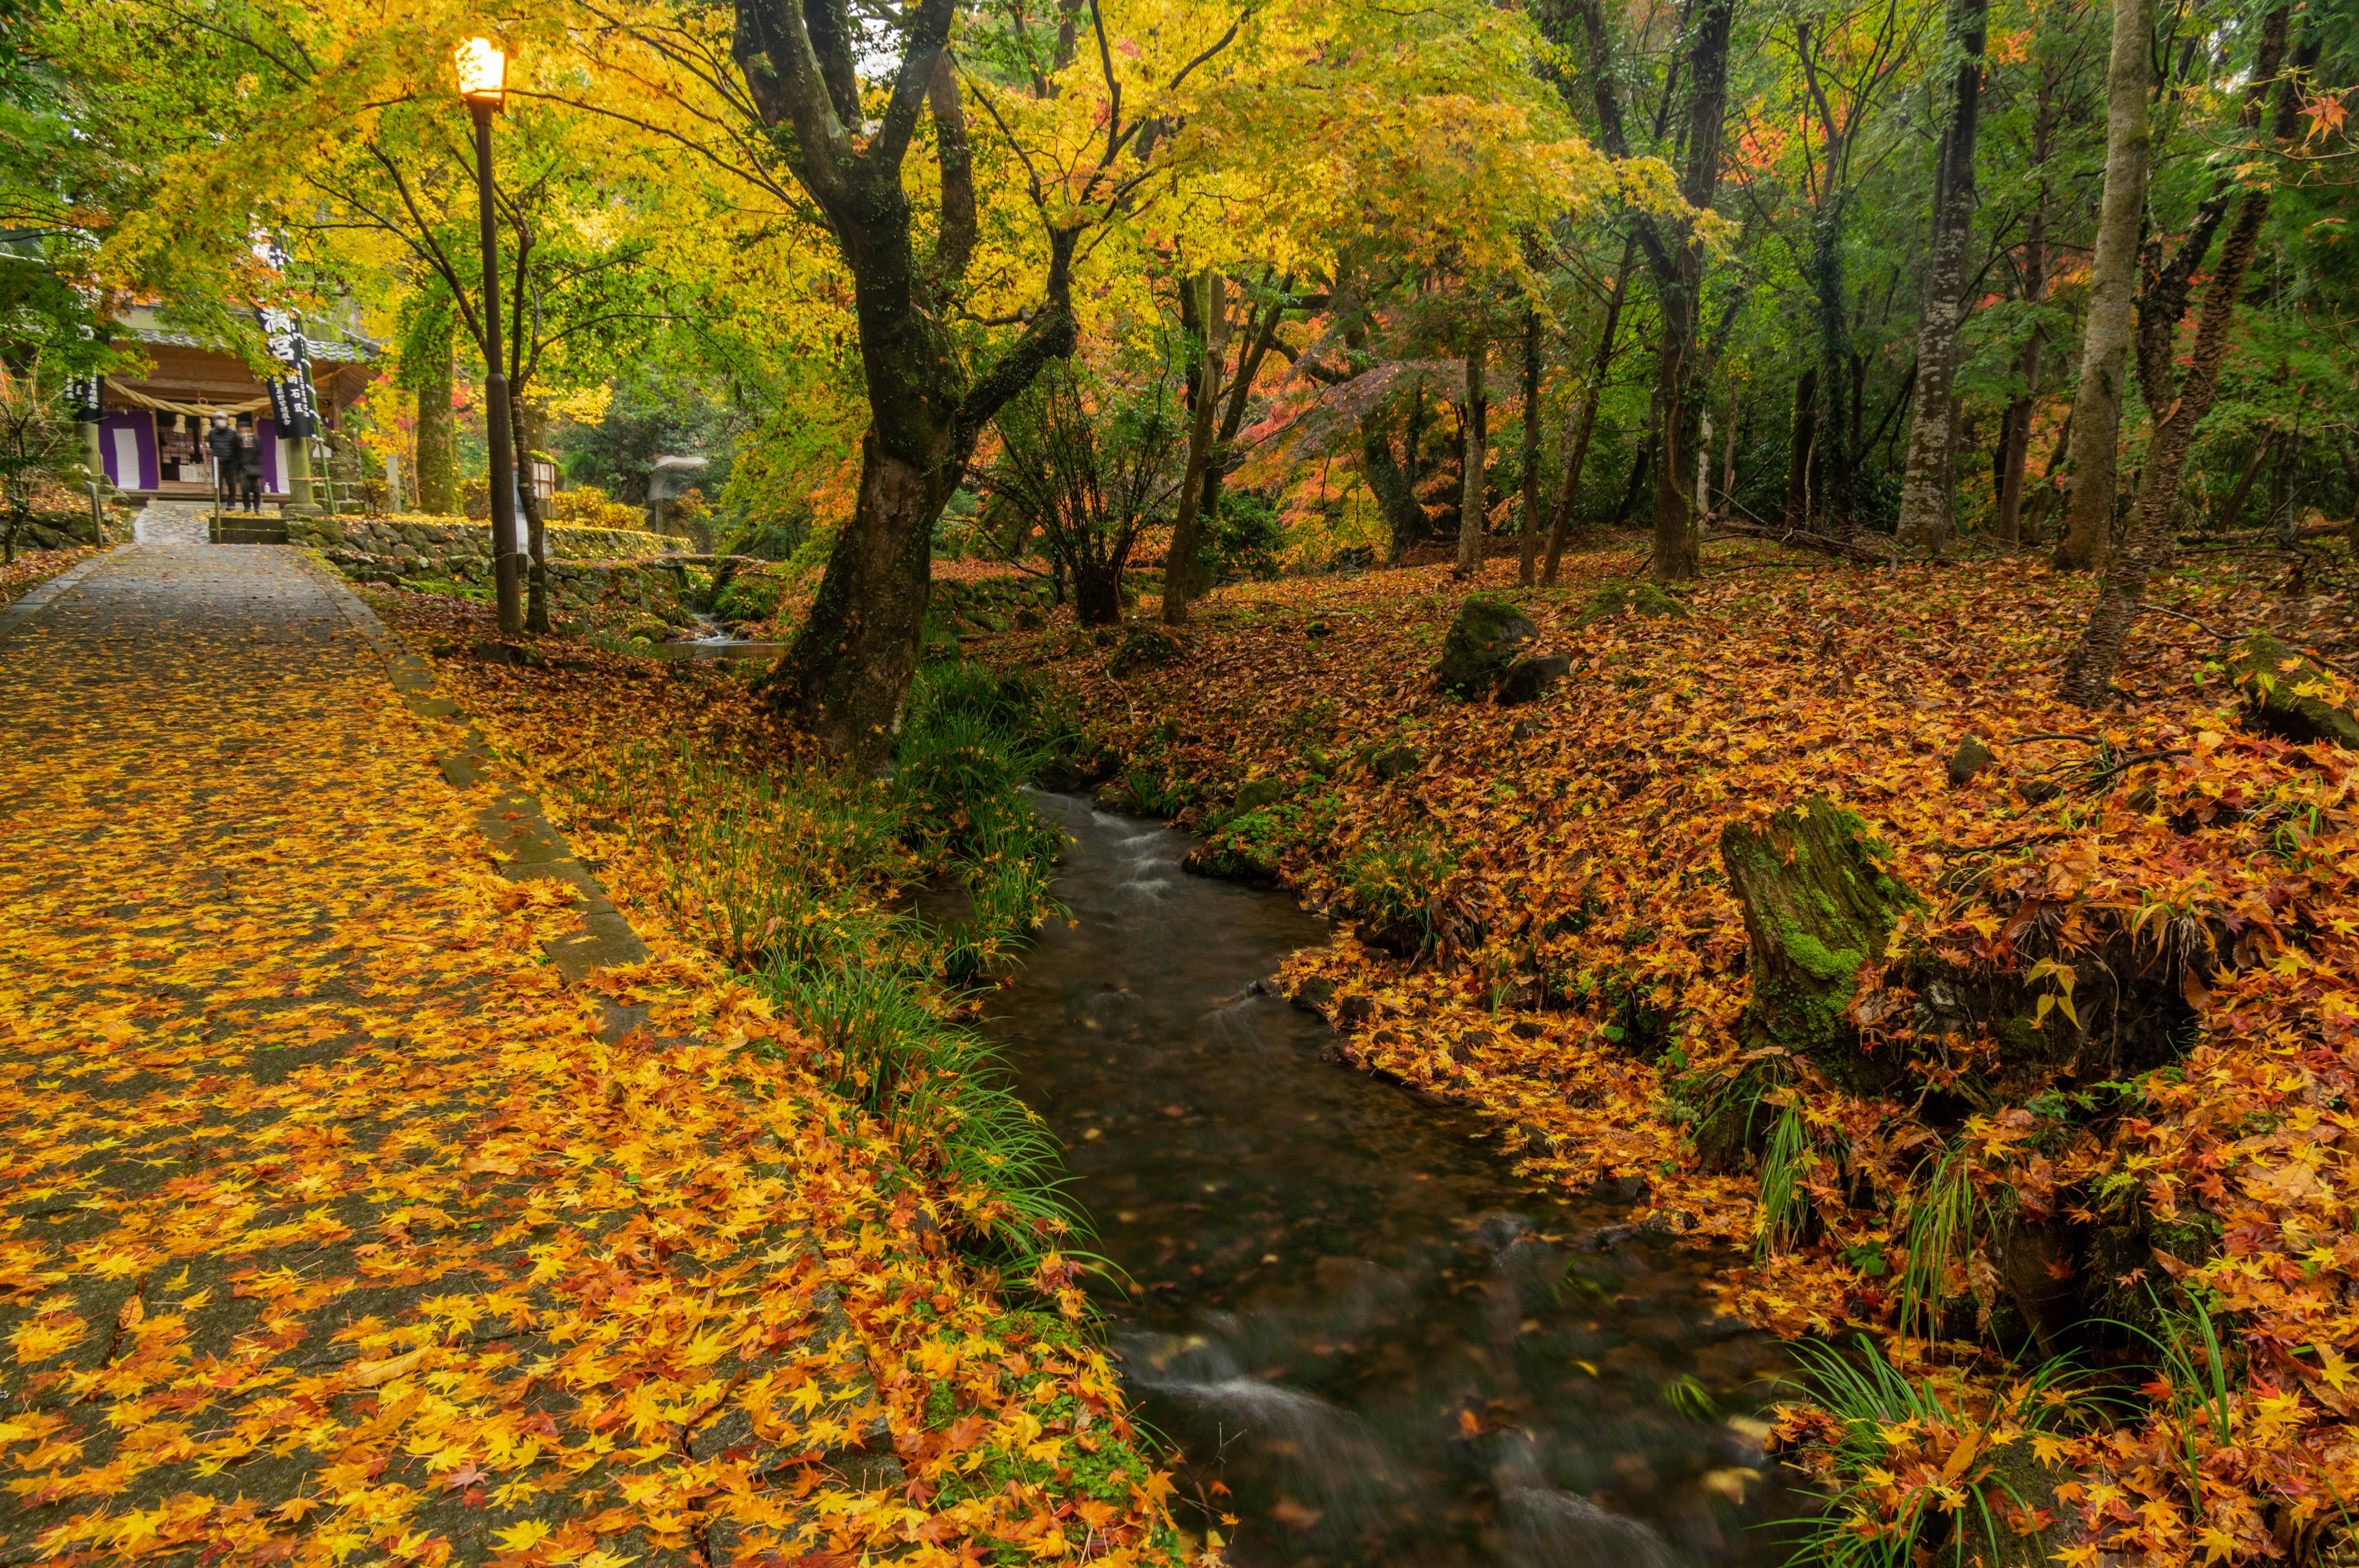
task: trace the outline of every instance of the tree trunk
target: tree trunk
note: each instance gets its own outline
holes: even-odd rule
[[[1195,362],[1190,394],[1191,422],[1179,507],[1164,567],[1163,621],[1171,625],[1185,623],[1189,599],[1200,591],[1198,560],[1201,533],[1201,511],[1213,438],[1220,375],[1219,350],[1225,310],[1224,279],[1219,274],[1207,271],[1188,281],[1182,295],[1183,329],[1190,333]]]
[[[2022,545],[2022,503],[2033,416],[2039,387],[2042,330],[2036,319],[2018,360],[2025,391],[2009,404],[2004,417],[2002,458],[1997,481],[1998,500],[1996,535],[2001,546],[2012,550]],[[2023,298],[2036,307],[2045,301],[2046,287],[2044,187],[2041,198],[2027,218],[2024,255]],[[2045,161],[2045,137],[2036,124],[2034,155],[2036,166]],[[2040,115],[2044,118],[2048,103],[2048,79],[2043,73]]]
[[[1520,455],[1519,586],[1528,588],[1534,583],[1538,535],[1540,435],[1539,417],[1541,367],[1540,323],[1536,306],[1527,304],[1523,349],[1523,410]]]
[[[2068,457],[2065,531],[2051,557],[2057,569],[2094,569],[2104,565],[2110,545],[2115,499],[2119,424],[2131,330],[2131,308],[2151,148],[2148,103],[2154,0],[2114,0],[2107,86],[2107,153],[2100,222],[2090,275],[2088,308]]]
[[[547,536],[543,505],[531,481],[530,457],[545,426],[546,412],[538,406],[528,406],[520,376],[509,400],[520,514],[528,553],[526,630],[535,633],[548,633],[549,627],[548,598]]]
[[[839,533],[809,617],[775,676],[831,753],[864,759],[886,753],[897,725],[900,702],[919,654],[929,589],[931,525],[956,482],[958,465],[913,463],[889,451],[873,427],[864,437],[862,477],[853,515]]]
[[[1938,557],[1951,531],[1951,477],[1955,450],[1951,402],[1958,335],[1966,312],[1966,250],[1975,202],[1974,169],[1987,0],[1959,0],[1956,29],[1962,54],[1953,86],[1954,112],[1941,141],[1937,168],[1932,246],[1925,281],[1918,349],[1919,382],[1896,535],[1898,548]]]
[[[1363,476],[1379,505],[1390,533],[1389,559],[1397,563],[1416,542],[1423,528],[1424,517],[1407,473],[1394,458],[1388,434],[1379,415],[1373,409],[1361,417]]]
[[[1119,624],[1122,615],[1121,591],[1122,574],[1119,563],[1077,562],[1073,565],[1074,596],[1077,621],[1082,625],[1095,627]]]
[[[1655,432],[1651,428],[1643,433],[1640,442],[1634,452],[1631,468],[1621,501],[1613,520],[1617,527],[1626,521],[1636,506],[1652,470],[1657,443]]]
[[[1833,192],[1814,222],[1809,269],[1814,299],[1819,342],[1818,386],[1823,406],[1813,432],[1820,454],[1811,469],[1818,481],[1817,511],[1826,523],[1825,532],[1839,539],[1849,540],[1857,529],[1854,503],[1857,437],[1845,435],[1857,427],[1856,400],[1845,397],[1854,385],[1851,375],[1851,325],[1846,305],[1842,251],[1845,200],[1841,192]]]
[[[1050,228],[1041,301],[1022,334],[973,375],[944,322],[957,312],[958,265],[970,247],[975,205],[962,130],[940,124],[940,234],[930,269],[919,265],[905,166],[920,113],[947,122],[956,107],[956,81],[940,71],[955,7],[936,0],[903,11],[898,64],[869,59],[842,6],[776,0],[740,0],[733,12],[731,47],[750,108],[826,222],[852,285],[859,351],[871,416],[854,513],[843,524],[807,621],[766,685],[771,707],[793,717],[830,754],[872,764],[888,752],[924,629],[933,523],[959,482],[984,427],[1051,361],[1071,352],[1078,330],[1071,302],[1071,267],[1080,227]],[[884,90],[875,120],[864,114],[863,78]]]
[[[2238,294],[2253,259],[2270,203],[2270,189],[2265,183],[2245,189],[2209,286],[2187,376],[2173,405],[2158,418],[2145,460],[2127,546],[2108,564],[2087,624],[2067,661],[2058,693],[2062,699],[2087,709],[2104,703],[2151,575],[2169,562],[2180,483],[2196,428],[2216,398]],[[2275,134],[2280,143],[2291,135],[2299,114],[2294,78],[2279,81]],[[2282,59],[2289,10],[2282,5],[2269,14],[2264,25],[2263,55]]]
[[[1818,368],[1815,363],[1806,364],[1796,383],[1794,415],[1789,441],[1788,470],[1783,522],[1789,528],[1801,528],[1808,524],[1810,495],[1808,470],[1814,452],[1817,398]]]
[[[1478,334],[1465,357],[1466,403],[1462,500],[1455,575],[1462,579],[1474,577],[1480,569],[1485,518],[1485,425],[1487,409],[1485,385],[1487,342]]]
[[[1655,465],[1654,543],[1650,576],[1658,583],[1691,580],[1701,567],[1690,498],[1681,492],[1690,416],[1689,373],[1697,344],[1704,258],[1701,238],[1690,234],[1670,257],[1670,267],[1658,271],[1661,329],[1656,393],[1658,459]],[[1691,97],[1680,193],[1690,207],[1701,211],[1712,208],[1719,175],[1727,86],[1728,48],[1735,0],[1699,0],[1691,20],[1692,38],[1686,62]]]
[[[2223,533],[2234,531],[2240,523],[2243,505],[2270,450],[2271,438],[2265,436],[2257,439],[2250,458],[2241,475],[2212,520],[2214,530]]]
[[[452,358],[452,330],[447,321],[418,364],[404,369],[416,389],[415,476],[419,512],[430,515],[451,515],[460,513],[453,410]]]
[[[1567,526],[1576,497],[1607,373],[1614,355],[1620,318],[1636,254],[1636,235],[1625,239],[1625,250],[1608,301],[1606,316],[1580,408],[1577,425],[1568,442],[1558,498],[1551,514],[1542,582],[1552,586],[1557,580]]]

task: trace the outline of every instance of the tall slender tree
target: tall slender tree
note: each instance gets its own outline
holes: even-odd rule
[[[1951,531],[1954,430],[1951,399],[1959,333],[1966,310],[1966,254],[1975,204],[1974,173],[1988,0],[1957,0],[1953,38],[1959,59],[1954,76],[1952,113],[1940,139],[1934,185],[1932,242],[1925,279],[1918,345],[1918,381],[1897,534],[1901,549],[1937,555]]]
[[[2066,662],[2058,695],[2081,708],[2095,708],[2104,703],[2152,575],[2169,562],[2180,481],[2196,429],[2217,398],[2238,297],[2255,256],[2272,199],[2266,174],[2244,189],[2209,285],[2186,376],[2168,408],[2158,412],[2142,468],[2127,546],[2109,560],[2088,621]],[[2277,105],[2271,137],[2281,146],[2295,134],[2299,113],[2299,70],[2280,78],[2291,11],[2282,4],[2267,15],[2254,74],[2256,82],[2274,82]]]
[[[2118,438],[2132,326],[2131,310],[2151,150],[2149,103],[2154,0],[2114,0],[2107,86],[2107,146],[2100,221],[2090,270],[2087,312],[2067,456],[2065,523],[2051,560],[2058,569],[2090,569],[2103,565],[2109,549],[2115,503]]]

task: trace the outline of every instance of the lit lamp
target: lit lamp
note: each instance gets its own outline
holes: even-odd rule
[[[487,39],[477,38],[462,42],[456,52],[460,93],[472,106],[482,104],[490,112],[498,112],[504,105],[506,55]]]
[[[490,117],[504,106],[506,58],[489,39],[467,38],[455,50],[459,90],[470,110],[475,128],[483,281],[483,317],[487,432],[490,459],[489,491],[499,624],[503,632],[513,634],[524,630],[523,596],[524,561],[517,527],[516,478],[507,381],[503,370],[497,281],[499,269],[495,208]]]

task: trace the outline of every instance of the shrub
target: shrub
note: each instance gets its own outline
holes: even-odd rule
[[[789,588],[787,580],[765,571],[740,571],[729,580],[712,603],[715,615],[723,622],[736,624],[774,619]]]
[[[553,524],[640,531],[647,530],[647,520],[645,509],[612,501],[607,491],[590,484],[557,492],[542,503],[544,522]],[[473,491],[470,489],[471,513]]]

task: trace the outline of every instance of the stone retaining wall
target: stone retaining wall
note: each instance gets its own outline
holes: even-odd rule
[[[591,562],[551,560],[548,569],[553,609],[563,613],[600,609],[608,615],[633,611],[673,627],[687,627],[696,621],[684,601],[690,585],[683,567],[669,562]],[[395,558],[330,547],[322,552],[325,558],[353,581],[396,583],[407,579],[442,578],[490,586],[495,579],[489,557]],[[656,628],[643,633],[660,638]]]
[[[398,561],[429,563],[421,575],[448,575],[445,565],[455,560],[488,560],[492,553],[489,524],[436,517],[342,518],[289,516],[287,520],[289,543]],[[648,532],[551,524],[546,529],[551,558],[573,560],[649,560],[686,552],[687,541]]]

